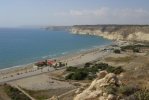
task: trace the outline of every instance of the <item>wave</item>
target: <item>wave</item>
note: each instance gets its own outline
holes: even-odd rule
[[[58,56],[58,54],[51,54],[49,55],[43,56],[40,58],[45,59],[52,58]]]
[[[29,65],[33,64],[33,62],[31,63],[20,65],[14,66],[6,68],[0,69],[0,73],[1,71],[5,71],[14,70],[12,69],[16,70],[16,68],[23,68],[28,66]]]
[[[63,52],[60,54],[64,55],[69,53],[68,52]]]

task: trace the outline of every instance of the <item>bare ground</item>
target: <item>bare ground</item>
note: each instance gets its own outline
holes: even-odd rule
[[[55,95],[56,96],[58,96],[64,93],[74,89],[75,88],[59,88],[57,89],[52,89],[39,91],[27,90],[26,91],[32,96],[38,100],[44,100],[50,98]],[[65,100],[67,100],[66,98]]]
[[[10,97],[9,98],[5,91],[4,86],[0,86],[0,100],[11,100]]]
[[[149,87],[149,57],[148,53],[125,53],[125,52],[121,54],[116,54],[116,55],[114,54],[110,55],[102,61],[100,62],[104,62],[110,64],[108,65],[117,66],[121,66],[125,69],[125,73],[121,74],[122,78],[122,81],[126,84],[134,84],[140,87]]]

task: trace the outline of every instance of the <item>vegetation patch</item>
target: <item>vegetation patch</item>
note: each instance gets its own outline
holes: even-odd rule
[[[5,90],[5,89],[4,85],[0,85],[0,100],[11,100],[11,99],[7,94]]]
[[[35,90],[31,90],[23,89],[37,100],[45,100],[50,98],[54,95],[58,96],[73,89],[74,88],[57,88],[59,89],[55,89],[41,90],[37,90],[37,91]]]
[[[115,48],[114,53],[119,54],[122,52],[118,49],[116,49]]]
[[[24,94],[16,88],[13,87],[9,85],[5,85],[4,88],[5,86],[5,90],[8,96],[13,100],[30,100],[30,98],[29,98]]]
[[[118,93],[121,93],[123,95],[128,96],[133,94],[139,89],[131,85],[123,85],[125,86],[121,86],[118,91],[120,92]]]
[[[107,86],[104,91],[109,94],[116,94],[118,90],[118,87],[114,86]]]
[[[138,91],[134,94],[135,100],[149,100],[149,89],[145,89],[147,88],[143,89],[142,89]]]
[[[100,71],[105,70],[110,73],[120,74],[120,73],[124,71],[122,68],[123,67],[114,67],[109,65],[105,63],[98,63],[100,64],[95,64],[91,66],[86,66],[86,63],[85,66],[82,68],[73,67],[69,67],[65,70],[69,72],[70,72],[65,78],[65,79],[80,80],[88,79],[91,80],[96,77],[96,73]]]
[[[113,62],[120,63],[129,62],[135,58],[132,56],[127,56],[125,57],[109,57],[105,58],[105,61],[109,62]]]
[[[142,45],[136,44],[138,45],[132,45],[122,46],[121,49],[122,51],[131,50],[134,52],[140,52],[140,49],[143,48],[149,48],[149,47],[148,43],[147,45]]]

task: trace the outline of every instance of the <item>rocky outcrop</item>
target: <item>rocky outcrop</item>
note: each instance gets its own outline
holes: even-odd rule
[[[108,73],[105,71],[101,71],[98,75],[97,73],[97,77],[91,84],[87,89],[79,88],[76,92],[77,95],[76,96],[74,99],[75,100],[119,100],[119,96],[114,93],[111,92],[113,91],[109,91],[112,89],[120,86],[121,84],[121,83],[118,79],[116,75],[112,73]]]
[[[57,96],[53,96],[49,99],[47,100],[59,100]]]
[[[147,25],[75,25],[77,26],[73,26],[70,30],[72,33],[77,34],[86,34],[90,35],[103,36],[101,37],[106,38],[112,40],[121,40],[134,41],[149,42],[149,26]]]

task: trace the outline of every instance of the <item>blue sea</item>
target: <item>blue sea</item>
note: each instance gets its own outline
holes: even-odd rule
[[[41,29],[32,29],[12,28],[0,28],[0,69],[4,68],[8,68],[14,66],[25,64],[40,60],[55,57],[60,56],[66,54],[72,53],[91,48],[98,46],[111,44],[113,42],[112,41],[105,39],[101,37],[92,36],[84,35],[75,35],[65,31],[53,31]]]

